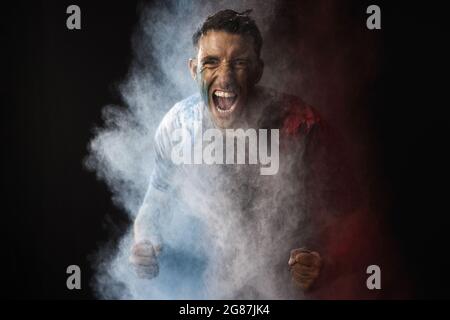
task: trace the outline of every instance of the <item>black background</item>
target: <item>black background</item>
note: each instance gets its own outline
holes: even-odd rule
[[[120,102],[114,87],[126,74],[131,58],[130,36],[138,17],[136,1],[30,1],[2,7],[2,22],[7,30],[2,46],[4,67],[2,93],[2,230],[4,237],[2,255],[2,295],[8,298],[32,298],[75,299],[95,297],[90,285],[92,278],[92,256],[100,245],[119,236],[130,223],[125,214],[112,204],[109,190],[81,165],[95,125],[101,124],[101,106]],[[350,19],[359,19],[365,28],[365,8],[372,3],[380,5],[382,12],[382,30],[374,31],[383,38],[382,57],[379,75],[368,97],[367,113],[370,117],[370,129],[379,145],[377,167],[387,195],[391,200],[386,215],[405,259],[415,298],[448,298],[450,286],[448,249],[449,213],[447,208],[444,152],[447,147],[445,122],[448,103],[445,99],[444,47],[443,7],[427,2],[416,4],[398,1],[394,3],[342,1],[343,13]],[[80,5],[82,12],[82,30],[69,32],[66,27],[66,7],[71,4]],[[66,266],[78,264],[82,270],[82,290],[69,291],[66,287]]]

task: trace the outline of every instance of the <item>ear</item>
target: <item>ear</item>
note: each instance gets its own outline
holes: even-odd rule
[[[254,81],[254,85],[256,85],[261,79],[263,74],[264,68],[264,64],[263,60],[259,59],[259,61],[255,71]]]
[[[190,58],[188,63],[189,71],[190,69],[191,76],[195,81],[197,77],[197,59],[195,58]]]

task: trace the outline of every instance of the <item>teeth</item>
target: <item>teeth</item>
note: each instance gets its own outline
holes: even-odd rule
[[[219,111],[217,112],[224,113],[228,113],[232,111],[232,109],[227,110],[223,110],[217,107],[215,108]]]
[[[213,93],[217,96],[219,97],[230,98],[237,96],[236,95],[236,94],[232,92],[229,92],[217,90]]]

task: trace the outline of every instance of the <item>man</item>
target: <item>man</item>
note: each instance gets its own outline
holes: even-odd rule
[[[213,239],[227,233],[218,243],[215,259],[225,261],[212,270],[226,281],[242,283],[242,287],[223,297],[261,297],[265,298],[288,297],[307,297],[309,292],[314,297],[339,297],[336,291],[343,290],[345,297],[355,297],[354,290],[347,284],[349,277],[344,262],[356,258],[350,254],[354,245],[360,253],[358,242],[364,223],[358,214],[354,180],[347,177],[346,164],[334,151],[342,151],[314,110],[295,97],[282,94],[256,86],[263,74],[264,64],[260,56],[263,41],[256,25],[247,12],[240,13],[230,10],[223,10],[209,17],[192,38],[198,56],[188,61],[192,77],[199,86],[200,94],[177,103],[162,120],[155,137],[156,155],[155,167],[145,199],[136,219],[134,229],[134,243],[130,259],[140,277],[149,278],[157,277],[160,271],[159,258],[167,245],[161,228],[174,222],[169,216],[176,194],[186,194],[186,202],[191,202],[195,212],[206,211],[201,219],[220,220],[216,225],[226,226],[227,231],[208,229]],[[257,177],[251,169],[222,168],[199,171],[195,168],[183,169],[173,164],[171,157],[174,147],[171,133],[182,127],[196,136],[194,125],[200,121],[202,128],[233,129],[263,128],[280,130],[280,153],[285,161],[275,178]],[[279,294],[263,296],[264,288],[272,288],[276,282],[277,292],[290,291],[288,295]],[[198,201],[189,200],[190,192],[202,189]],[[341,226],[347,235],[343,237],[335,232],[337,224]],[[259,294],[248,294],[248,287],[258,290]],[[289,273],[292,279],[282,280],[285,273]],[[214,208],[221,213],[212,219]],[[191,263],[182,258],[178,263],[183,264]],[[333,289],[327,291],[327,285],[334,284]],[[233,242],[242,240],[245,246]],[[296,289],[287,289],[292,283]],[[365,281],[355,286],[365,286]],[[244,254],[248,259],[239,260]],[[231,254],[229,247],[236,248]],[[238,266],[232,261],[241,261]],[[196,235],[207,231],[196,231]],[[234,215],[229,212],[241,212]]]

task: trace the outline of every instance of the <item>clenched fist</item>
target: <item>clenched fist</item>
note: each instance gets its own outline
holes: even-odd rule
[[[311,251],[304,249],[295,249],[291,251],[290,256],[288,263],[291,273],[293,279],[296,284],[305,291],[309,289],[320,274],[320,269],[322,264],[322,260],[320,256],[317,252]]]
[[[130,262],[134,267],[137,274],[140,278],[145,278],[149,279],[153,278],[157,276],[159,272],[159,267],[157,257],[161,249],[159,246],[153,246],[151,242],[147,241],[142,241],[133,245],[131,251]]]

